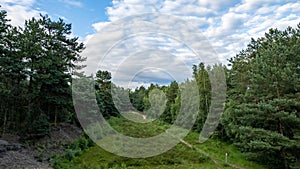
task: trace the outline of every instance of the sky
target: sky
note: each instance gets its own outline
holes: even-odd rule
[[[41,14],[47,14],[53,19],[63,18],[68,23],[72,23],[73,28],[72,36],[78,36],[86,45],[86,49],[83,53],[87,58],[87,74],[94,73],[99,69],[111,71],[115,82],[122,86],[132,88],[139,85],[148,85],[152,83],[166,84],[173,80],[182,81],[187,78],[191,77],[191,66],[202,61],[227,64],[227,60],[246,47],[251,38],[261,37],[270,28],[284,29],[288,26],[296,27],[300,20],[300,0],[295,0],[0,0],[0,4],[8,13],[8,17],[14,26],[22,26],[25,20],[33,17],[37,17]],[[214,56],[206,59],[205,55]]]

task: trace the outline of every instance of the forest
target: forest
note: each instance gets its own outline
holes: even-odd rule
[[[213,140],[221,141],[224,146],[234,146],[242,154],[240,157],[258,164],[266,168],[279,169],[295,169],[300,167],[300,22],[296,28],[288,27],[284,30],[270,29],[264,36],[257,39],[251,39],[247,47],[228,60],[229,65],[215,65],[211,66],[204,63],[195,63],[191,68],[194,77],[182,82],[174,81],[168,85],[152,84],[148,87],[141,86],[134,89],[126,89],[116,86],[111,80],[111,73],[105,70],[100,70],[93,76],[95,87],[95,93],[98,106],[104,118],[118,125],[123,122],[120,117],[120,113],[114,104],[111,92],[111,87],[116,87],[124,93],[129,94],[130,102],[136,111],[148,117],[159,118],[154,124],[167,126],[174,123],[180,110],[182,93],[180,91],[180,86],[194,82],[198,85],[199,97],[199,109],[195,123],[192,128],[192,132],[200,133],[209,113],[212,99],[211,86],[209,75],[219,71],[225,71],[226,84],[218,84],[227,88],[225,109],[217,128],[211,136]],[[75,111],[72,96],[72,78],[76,76],[89,77],[81,72],[84,67],[85,58],[81,56],[81,52],[85,49],[85,45],[79,41],[78,37],[72,37],[72,25],[65,22],[61,19],[55,21],[46,15],[42,15],[38,18],[31,18],[24,23],[24,27],[13,27],[7,17],[7,12],[1,9],[0,14],[0,129],[1,136],[12,134],[20,136],[21,140],[34,145],[35,141],[49,136],[52,127],[61,124],[70,124],[80,128],[80,124]],[[160,93],[152,92],[156,90],[164,91],[166,98],[165,108],[160,116],[154,111],[144,114],[154,103],[149,101],[149,97],[158,102],[162,99]],[[94,145],[85,134],[82,149],[95,149]],[[54,162],[54,168],[64,168],[64,166]],[[123,111],[134,111],[131,107]],[[80,154],[70,154],[80,157]],[[71,157],[70,161],[77,157]]]

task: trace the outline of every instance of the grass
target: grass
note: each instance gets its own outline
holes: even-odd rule
[[[256,163],[255,162],[246,160],[242,153],[234,146],[225,142],[219,140],[213,139],[209,139],[205,142],[201,144],[201,143],[198,142],[199,138],[199,133],[191,132],[190,132],[187,137],[186,136],[184,140],[190,143],[191,144],[196,148],[201,150],[207,153],[212,157],[221,162],[225,165],[225,154],[228,153],[228,163],[234,164],[240,166],[244,168],[255,169],[263,169],[266,168]]]
[[[121,157],[106,151],[97,145],[90,148],[77,157],[70,161],[66,160],[62,161],[58,168],[90,169],[123,168],[129,168],[142,169],[147,168],[151,169],[155,168],[160,169],[198,169],[233,168],[225,163],[225,153],[229,153],[228,162],[244,168],[248,168],[263,169],[263,167],[253,162],[245,160],[242,154],[233,146],[218,140],[210,139],[201,145],[198,141],[199,133],[190,132],[184,140],[193,145],[193,149],[184,144],[180,143],[165,153],[152,157],[135,159],[131,158]],[[157,120],[147,123],[135,123],[128,120],[123,117],[119,118],[111,118],[109,121],[110,125],[114,127],[115,130],[129,136],[144,138],[154,136],[163,132],[171,126]],[[209,154],[209,157],[198,151],[200,150]],[[214,159],[218,162],[217,166],[210,158]],[[132,114],[128,116],[139,116]]]

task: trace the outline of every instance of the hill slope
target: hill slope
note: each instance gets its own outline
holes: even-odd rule
[[[233,146],[218,140],[210,139],[201,145],[198,141],[199,133],[190,132],[187,137],[172,149],[164,153],[157,156],[146,158],[136,159],[121,157],[108,152],[96,145],[92,147],[71,161],[65,160],[59,168],[91,168],[95,169],[102,168],[158,168],[162,169],[175,168],[206,168],[248,168],[263,169],[263,167],[255,163],[245,160],[240,152]],[[149,123],[135,123],[126,119],[123,116],[118,118],[112,118],[108,121],[116,130],[126,135],[134,137],[148,137],[153,136],[165,131],[170,126],[157,120]],[[142,119],[140,115],[131,113],[126,115],[126,117],[131,116],[134,118]],[[229,153],[228,160],[229,163],[225,163],[225,153]]]

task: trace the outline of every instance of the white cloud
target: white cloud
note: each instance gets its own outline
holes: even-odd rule
[[[215,10],[218,10],[226,5],[233,3],[231,2],[233,1],[223,0],[198,0],[199,6],[205,6]]]
[[[299,16],[298,16],[294,14],[291,14],[287,16],[278,20],[278,21],[273,23],[271,27],[273,28],[277,28],[281,30],[282,30],[288,27],[289,26],[296,27],[297,25],[300,21],[300,20]]]
[[[58,0],[66,4],[67,5],[73,6],[76,7],[83,7],[83,5],[80,1],[74,0]]]
[[[223,15],[221,21],[222,19],[222,26],[224,30],[231,30],[231,31],[240,27],[242,27],[248,17],[247,14],[239,14],[233,13],[229,12],[231,13],[225,13],[227,14]]]
[[[27,20],[33,17],[37,17],[41,14],[39,13],[45,13],[45,12],[38,9],[33,9],[33,7],[32,7],[35,2],[35,0],[0,0],[1,8],[2,8],[7,11],[8,15],[7,17],[11,20],[11,24],[15,26],[23,26],[26,19]]]
[[[101,29],[106,26],[111,22],[97,22],[99,23],[94,23],[92,26],[97,32],[101,30]]]
[[[232,57],[237,53],[246,47],[251,37],[257,38],[264,35],[264,32],[273,27],[284,29],[288,26],[296,26],[300,21],[300,2],[296,0],[291,1],[285,0],[242,0],[239,2],[224,0],[215,1],[213,0],[196,0],[192,1],[186,0],[151,0],[147,1],[141,0],[113,0],[113,6],[107,8],[107,13],[110,21],[116,21],[128,16],[152,12],[177,16],[177,17],[196,27],[196,30],[201,30],[219,55],[220,61],[226,64],[228,58]],[[173,61],[167,60],[161,61],[166,63],[182,61],[191,64],[198,64],[190,52],[179,52],[183,46],[176,46],[176,43],[162,42],[168,45],[162,46],[154,45],[160,41],[153,41],[152,46],[156,46],[158,50],[170,50],[172,55],[177,55]],[[160,29],[165,30],[170,29],[169,34],[180,32],[180,38],[187,36],[192,29],[186,32],[182,31],[183,27],[177,26],[181,23],[176,24],[165,18],[158,23],[161,25]],[[143,46],[147,47],[151,46],[145,39],[140,38],[131,44],[132,49],[143,49]],[[99,30],[109,23],[97,23],[92,26],[97,30]],[[193,44],[194,50],[201,45],[196,40],[189,39]],[[136,30],[142,31],[144,27],[140,27],[139,23],[135,21],[137,23],[127,23],[136,25]],[[122,57],[110,59],[110,62],[114,63]],[[111,65],[106,68],[112,70]],[[211,61],[204,59],[207,63]],[[176,69],[180,70],[183,69],[179,67]],[[121,51],[116,51],[117,54]],[[129,32],[124,34],[131,34]],[[173,50],[177,48],[180,50]],[[185,39],[179,39],[184,41]]]
[[[214,52],[209,47],[208,41],[197,31],[196,27],[177,17],[166,15],[142,15],[139,17],[127,18],[123,20],[117,21],[103,28],[103,25],[94,25],[94,27],[102,27],[100,33],[91,38],[87,44],[87,48],[82,55],[87,56],[87,64],[88,66],[86,70],[87,74],[95,72],[99,69],[112,71],[113,81],[119,85],[123,85],[134,79],[131,77],[139,77],[137,79],[149,83],[154,82],[161,83],[166,81],[170,82],[174,80],[181,81],[191,77],[191,65],[203,61],[210,64],[216,58]],[[135,74],[146,68],[158,68],[168,73],[171,77],[161,77],[162,74],[145,73],[138,75]]]
[[[269,4],[279,2],[279,1],[284,2],[280,0],[241,0],[243,1],[234,8],[232,9],[236,12],[252,12],[264,6],[269,6]]]
[[[240,32],[247,20],[249,16],[246,14],[241,14],[230,12],[229,12],[225,14],[220,18],[218,18],[217,23],[218,21],[219,25],[212,24],[206,31],[205,29],[205,35],[209,38],[215,39],[216,38],[220,38],[225,39],[223,38],[231,35],[233,35],[232,34]]]
[[[82,39],[87,45],[87,50],[82,54],[88,57],[88,61],[91,65],[87,72],[95,72],[97,68],[99,60],[116,42],[117,39],[128,43],[120,43],[118,47],[110,51],[111,58],[107,58],[107,63],[101,65],[100,69],[114,70],[126,57],[148,50],[152,51],[156,50],[163,51],[168,56],[172,56],[171,58],[163,57],[164,60],[155,59],[151,60],[146,56],[138,55],[140,60],[135,63],[130,61],[130,66],[123,73],[123,77],[127,76],[139,67],[138,63],[146,62],[148,65],[156,63],[159,65],[169,66],[179,79],[183,77],[180,72],[184,72],[186,68],[177,63],[186,63],[188,68],[192,64],[198,64],[200,58],[195,57],[191,51],[186,49],[182,44],[186,43],[191,44],[190,47],[196,50],[201,48],[202,61],[209,63],[212,61],[205,57],[205,49],[211,44],[218,54],[220,61],[227,64],[226,60],[245,48],[251,37],[257,38],[263,36],[266,31],[270,28],[275,28],[284,29],[288,26],[296,26],[300,21],[300,1],[296,0],[242,0],[238,1],[218,0],[116,0],[112,0],[112,6],[105,9],[110,21],[95,23],[91,26],[98,32],[102,30],[112,22],[118,23],[118,20],[129,16],[148,13],[157,13],[170,15],[178,17],[178,23],[167,17],[162,17],[152,22],[142,22],[137,18],[127,19],[128,22],[115,26],[113,30],[105,30],[108,31],[100,36],[91,34]],[[12,20],[12,25],[22,26],[25,20],[34,17],[38,17],[40,13],[46,13],[33,7],[37,0],[0,0],[1,7],[8,12],[8,18]],[[189,36],[200,29],[211,43],[203,46],[203,39],[200,40]],[[58,0],[68,5],[79,7],[83,7],[82,1],[77,0]],[[146,32],[149,28],[156,28],[152,31],[158,34],[148,35],[135,34],[138,32]],[[162,36],[159,31],[160,31],[169,37]],[[141,84],[139,81],[132,84]],[[127,42],[124,38],[130,39]],[[155,27],[155,24],[160,26]]]

